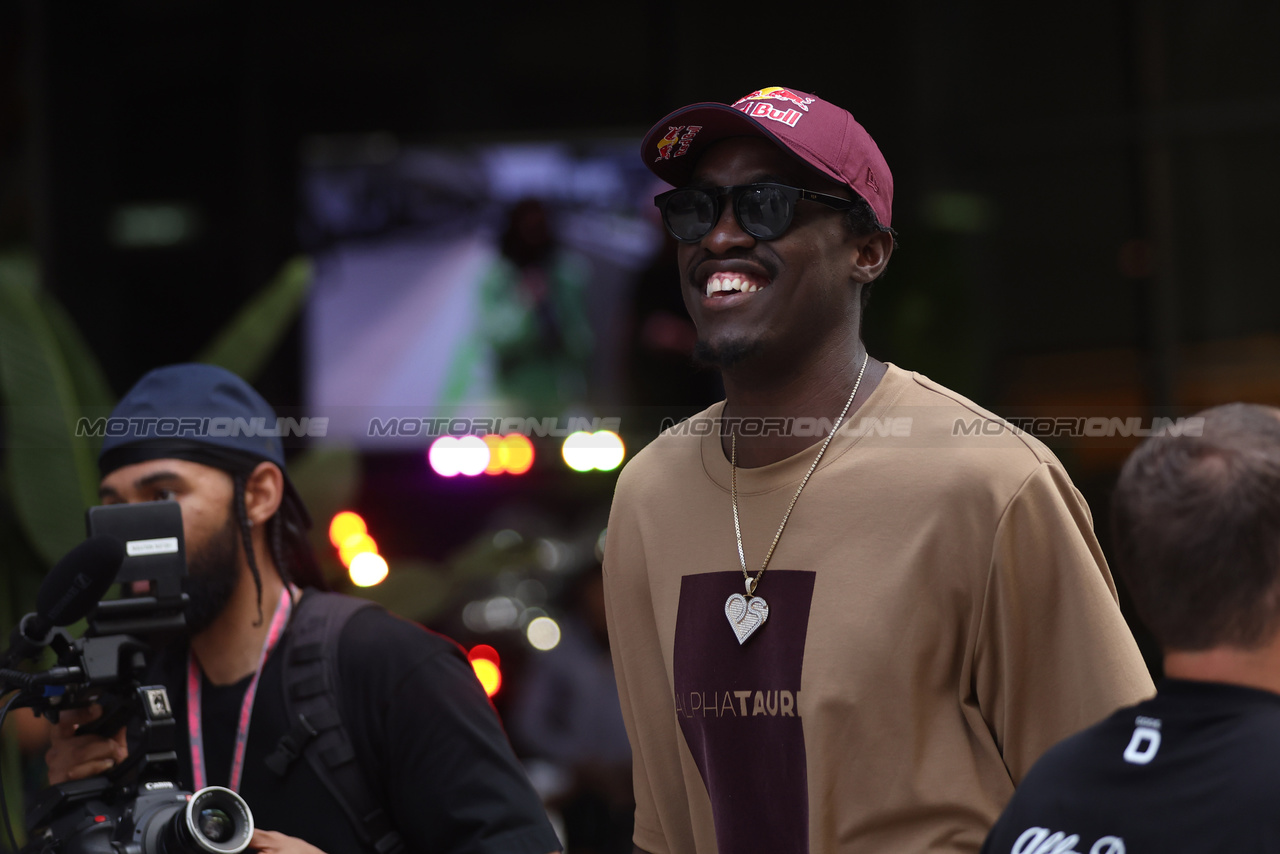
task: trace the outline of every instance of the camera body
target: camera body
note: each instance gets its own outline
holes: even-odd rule
[[[95,777],[88,785],[63,796],[67,798],[40,838],[34,840],[23,849],[27,852],[58,852],[64,854],[181,854],[187,852],[209,852],[213,854],[238,854],[246,849],[253,832],[253,820],[248,806],[236,793],[221,787],[208,787],[193,794],[179,789],[171,782],[151,782],[131,797],[114,797],[108,781]]]
[[[113,576],[125,595],[100,601],[88,616],[88,630],[83,638],[72,639],[64,629],[53,628],[44,642],[58,655],[55,668],[21,677],[20,704],[56,720],[58,712],[99,702],[104,708],[103,716],[80,731],[109,736],[123,726],[130,726],[130,757],[101,776],[51,786],[36,797],[27,810],[29,841],[22,851],[32,854],[108,852],[112,854],[177,854],[181,852],[216,852],[234,854],[245,850],[254,830],[249,806],[234,791],[214,786],[190,793],[179,785],[173,714],[165,686],[145,684],[151,650],[185,629],[183,579],[186,574],[181,512],[175,501],[92,507],[87,518],[90,537],[108,535],[125,544],[125,556]]]

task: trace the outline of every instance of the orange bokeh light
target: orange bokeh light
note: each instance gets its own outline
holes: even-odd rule
[[[491,452],[490,461],[485,470],[485,474],[496,475],[506,472],[515,475],[525,474],[531,467],[534,459],[534,451],[532,443],[526,436],[516,433],[505,435],[487,434],[482,437]]]
[[[377,543],[367,534],[357,534],[352,535],[339,546],[339,557],[344,567],[349,567],[352,559],[355,555],[364,552],[378,553]]]
[[[490,433],[483,436],[483,440],[490,450],[490,461],[484,470],[484,474],[495,475],[503,473],[506,469],[506,445],[504,436]]]
[[[487,696],[492,697],[497,693],[501,686],[502,682],[501,672],[497,664],[485,658],[477,658],[470,661],[479,681]]]
[[[343,511],[336,514],[331,521],[329,528],[329,539],[335,548],[340,548],[344,542],[354,536],[367,534],[367,526],[365,521],[359,514],[352,511]]]
[[[520,475],[525,473],[531,468],[534,461],[534,449],[531,441],[526,437],[520,434],[509,434],[504,441],[504,451],[506,471],[514,475]]]

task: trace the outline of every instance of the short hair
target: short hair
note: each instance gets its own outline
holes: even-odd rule
[[[1139,617],[1165,650],[1199,651],[1221,646],[1255,650],[1268,642],[1280,628],[1280,412],[1267,407],[1237,403],[1206,410],[1200,436],[1164,434],[1147,439],[1124,464],[1113,498],[1112,517],[1117,572],[1129,590]]]
[[[859,194],[855,191],[852,195],[853,206],[845,212],[845,224],[852,236],[861,237],[884,231],[889,234],[896,249],[896,235],[893,230],[881,226],[870,204]],[[883,271],[880,276],[864,285],[861,294],[861,312],[865,314],[873,286],[884,277]]]

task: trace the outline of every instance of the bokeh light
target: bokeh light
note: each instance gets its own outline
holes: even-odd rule
[[[362,553],[371,553],[376,555],[379,551],[376,542],[367,534],[358,534],[350,537],[339,546],[339,558],[343,565],[349,568],[355,556]]]
[[[354,536],[367,534],[367,526],[365,521],[359,514],[352,511],[341,511],[332,518],[329,528],[329,540],[335,548],[340,548],[344,542]]]
[[[433,442],[428,451],[428,461],[434,472],[445,477],[453,477],[460,474],[468,477],[478,475],[486,470],[492,456],[489,445],[480,436],[468,435],[459,437],[443,436]]]
[[[530,644],[536,649],[543,651],[547,651],[556,647],[561,639],[561,629],[555,620],[546,616],[540,616],[530,621],[526,631],[526,635]]]
[[[491,454],[485,473],[491,475],[507,473],[518,475],[526,473],[532,466],[534,459],[534,451],[532,443],[526,436],[516,433],[506,435],[488,434],[482,437]]]
[[[498,692],[502,683],[502,675],[498,665],[486,659],[476,659],[471,662],[474,671],[487,696],[492,697]]]
[[[581,431],[575,432],[566,438],[562,447],[562,455],[567,465],[576,471],[583,472],[594,470],[609,471],[618,468],[625,456],[625,446],[621,438],[612,431],[603,430],[592,433]]]
[[[353,584],[362,587],[369,587],[379,584],[387,577],[389,570],[387,563],[380,555],[372,552],[362,552],[357,554],[351,559],[349,567],[349,575]]]
[[[534,448],[531,440],[521,434],[513,433],[504,437],[505,466],[508,473],[515,475],[521,475],[529,471],[533,464],[535,457]]]
[[[472,648],[468,653],[468,658],[479,681],[487,696],[492,697],[498,692],[502,683],[502,676],[500,668],[500,658],[495,648],[485,644],[481,644]]]

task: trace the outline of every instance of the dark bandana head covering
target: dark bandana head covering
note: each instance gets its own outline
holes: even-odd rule
[[[288,476],[275,411],[248,383],[230,371],[213,365],[186,363],[154,369],[135,384],[113,410],[98,461],[102,478],[121,467],[155,459],[181,459],[206,465],[235,474],[247,473],[263,460],[276,464],[284,475],[286,498],[295,501],[308,528],[312,521]]]

